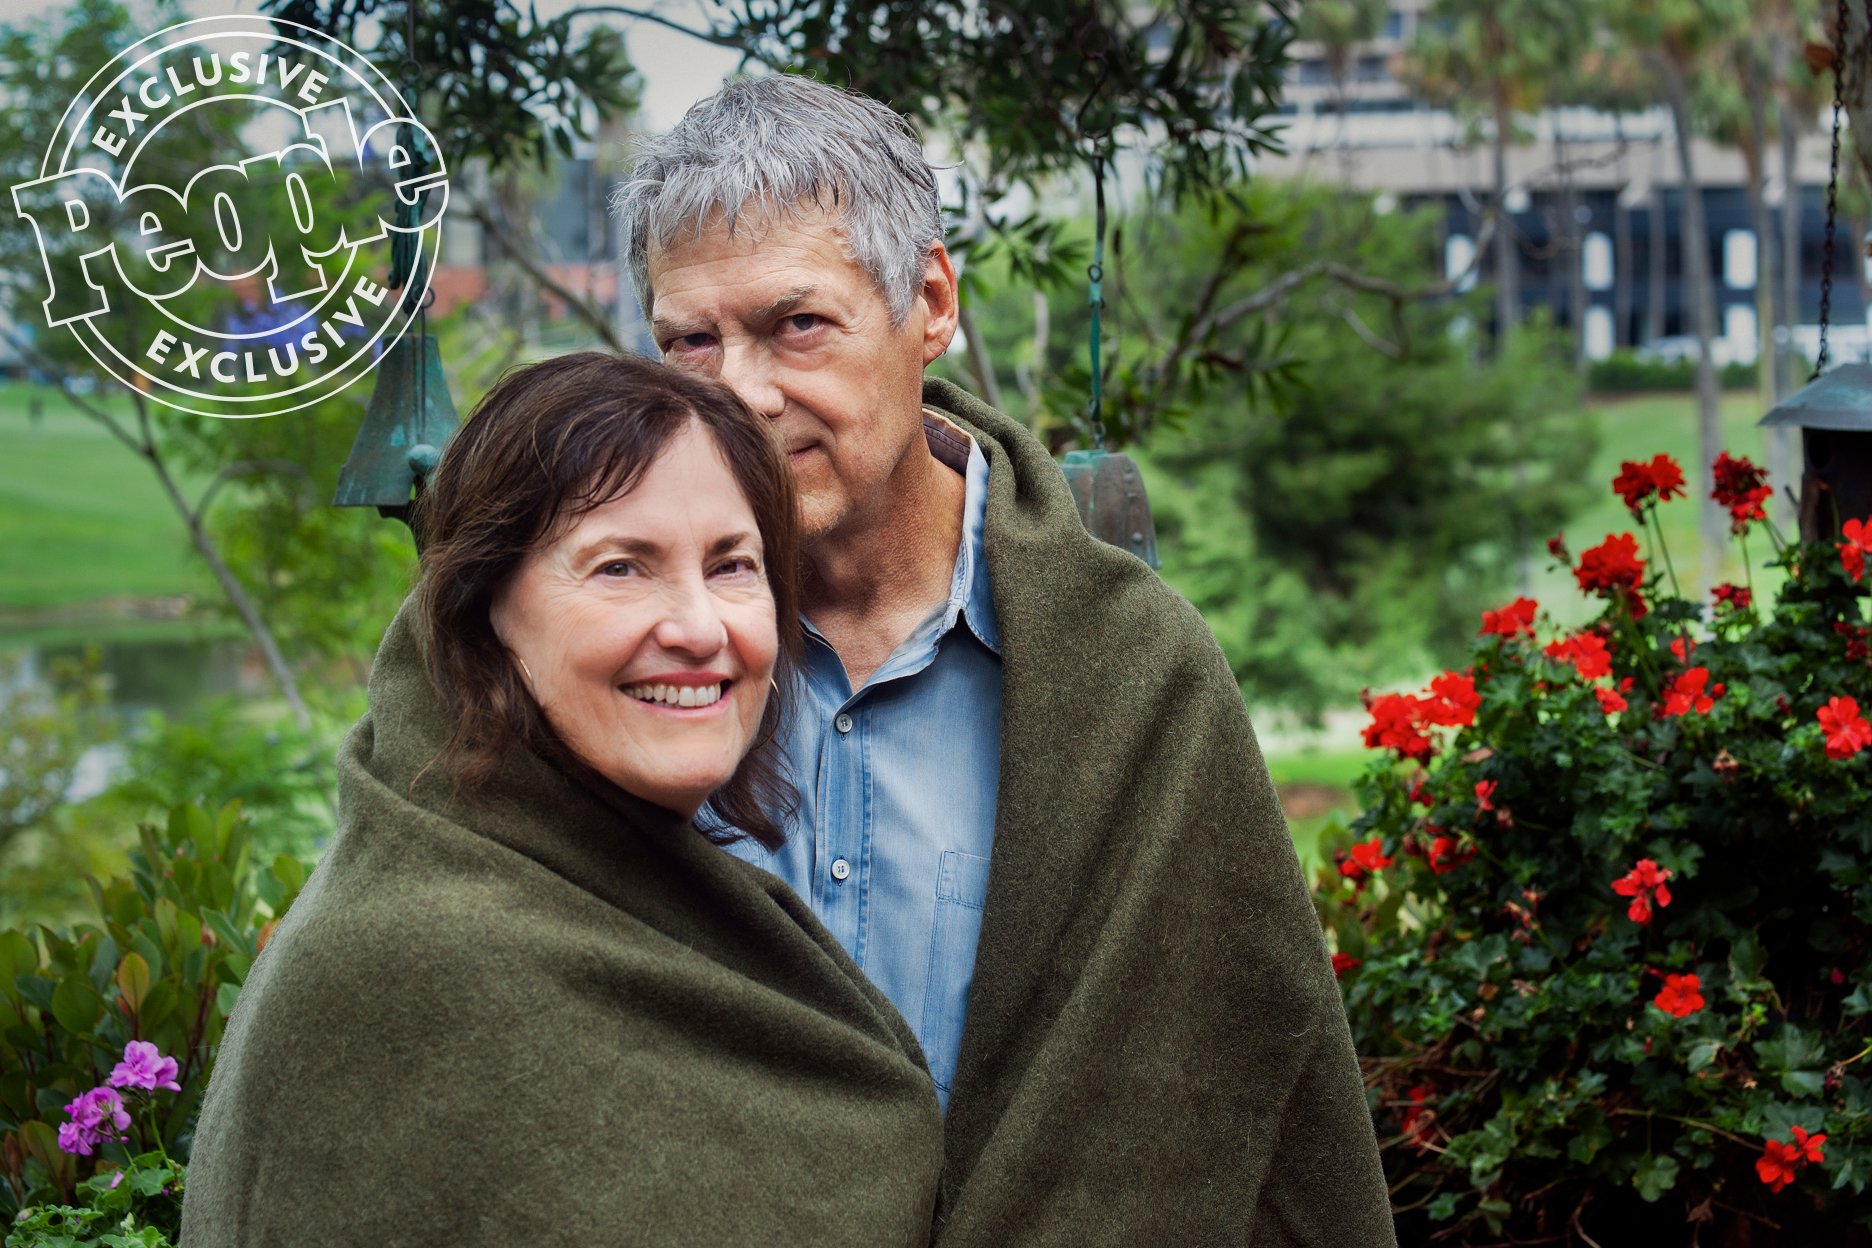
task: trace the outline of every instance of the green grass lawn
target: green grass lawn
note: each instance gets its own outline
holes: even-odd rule
[[[213,594],[215,586],[191,550],[182,525],[148,465],[50,387],[0,383],[0,611],[68,606],[110,598]],[[129,403],[106,388],[93,398],[117,412],[128,413]],[[39,400],[40,416],[30,415],[33,398]]]

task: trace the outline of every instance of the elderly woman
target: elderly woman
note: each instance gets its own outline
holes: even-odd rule
[[[230,1022],[197,1130],[181,1233],[189,1248],[486,1245],[906,1245],[927,1243],[942,1152],[938,1106],[913,1035],[787,888],[710,843],[743,833],[774,844],[785,792],[773,756],[779,696],[797,654],[794,496],[787,467],[759,421],[727,389],[643,362],[586,353],[517,370],[492,389],[446,453],[424,502],[421,583],[386,635],[370,679],[370,708],[340,753],[340,833],[248,977]],[[722,822],[701,831],[690,822],[706,799]]]

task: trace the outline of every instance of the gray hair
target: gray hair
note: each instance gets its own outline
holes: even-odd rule
[[[758,226],[784,221],[809,206],[835,212],[846,254],[873,278],[896,323],[901,326],[921,285],[924,262],[944,236],[935,177],[907,121],[875,99],[809,79],[782,75],[735,82],[693,106],[670,133],[639,146],[631,177],[611,199],[626,235],[628,260],[639,301],[649,311],[648,256],[651,247],[667,248],[684,228],[695,238],[718,218],[732,231],[742,214],[751,214]]]

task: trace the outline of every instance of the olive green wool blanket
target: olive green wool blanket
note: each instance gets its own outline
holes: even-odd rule
[[[181,1232],[185,1248],[519,1248],[532,1245],[893,1248],[927,1243],[942,1157],[938,1104],[911,1031],[782,883],[722,852],[673,815],[621,794],[589,791],[528,752],[512,752],[479,805],[452,800],[449,775],[417,773],[437,754],[448,729],[422,670],[405,612],[391,627],[373,668],[369,708],[340,753],[341,830],[246,980],[227,1029],[196,1132]]]
[[[1200,615],[1138,560],[1085,534],[1059,467],[1022,427],[953,386],[929,381],[924,400],[974,435],[990,462],[985,546],[1002,637],[1003,710],[997,829],[976,969],[946,1127],[947,1163],[935,1242],[945,1248],[1239,1245],[1357,1248],[1395,1243],[1375,1138],[1337,986],[1288,832],[1231,671]]]

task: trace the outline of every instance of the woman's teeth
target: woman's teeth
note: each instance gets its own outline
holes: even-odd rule
[[[720,700],[723,687],[721,683],[701,686],[658,683],[624,686],[623,691],[628,695],[639,700],[673,706],[686,707],[706,707]]]

